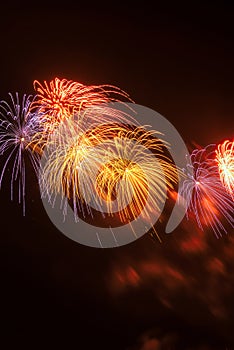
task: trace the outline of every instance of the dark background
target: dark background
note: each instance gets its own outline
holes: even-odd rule
[[[89,248],[71,241],[55,229],[46,214],[40,201],[39,190],[33,175],[29,174],[27,180],[26,218],[22,216],[21,207],[15,202],[10,202],[9,182],[6,178],[0,193],[1,213],[0,276],[1,304],[0,311],[2,348],[55,348],[60,345],[67,349],[157,350],[162,349],[234,349],[233,321],[234,317],[234,241],[232,229],[219,240],[210,232],[200,232],[194,223],[184,221],[178,229],[170,236],[160,233],[162,244],[153,240],[147,235],[128,246],[107,250]],[[33,79],[49,81],[55,77],[71,79],[88,85],[108,84],[115,85],[129,93],[135,102],[156,110],[173,123],[191,149],[194,142],[203,146],[233,137],[234,133],[234,28],[234,6],[228,2],[173,4],[156,2],[153,7],[145,3],[120,6],[118,2],[109,4],[71,3],[67,1],[60,5],[51,5],[40,3],[2,4],[0,10],[0,99],[6,99],[8,92],[33,93]]]

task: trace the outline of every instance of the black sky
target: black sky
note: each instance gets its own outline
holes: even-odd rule
[[[156,350],[161,349],[234,349],[233,323],[234,309],[232,297],[234,291],[233,266],[234,249],[233,230],[218,241],[211,232],[200,233],[194,224],[185,223],[169,237],[161,234],[164,243],[153,242],[148,235],[127,246],[109,250],[95,249],[79,245],[64,236],[53,227],[42,206],[37,185],[33,176],[29,175],[27,182],[28,187],[26,217],[22,217],[21,207],[15,202],[11,202],[6,177],[5,186],[0,192],[1,212],[1,314],[2,323],[1,330],[8,345],[3,349],[23,347],[53,349],[62,343],[66,349]],[[154,109],[172,122],[189,146],[194,142],[202,146],[219,142],[234,135],[234,28],[234,5],[230,2],[203,4],[198,2],[172,5],[158,2],[153,6],[143,3],[122,6],[118,3],[100,4],[65,3],[57,6],[40,3],[20,4],[2,4],[0,10],[0,100],[7,98],[8,91],[33,94],[33,79],[49,81],[55,77],[71,79],[86,84],[108,84],[115,85],[129,93],[134,102]]]

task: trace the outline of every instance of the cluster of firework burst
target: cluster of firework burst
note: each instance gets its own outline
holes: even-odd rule
[[[110,218],[122,224],[135,220],[140,213],[149,221],[151,212],[159,210],[165,188],[169,194],[177,191],[178,172],[186,174],[182,189],[176,194],[182,206],[187,197],[191,198],[187,213],[188,219],[195,219],[200,229],[211,228],[217,236],[227,231],[227,225],[234,225],[234,141],[226,141],[218,145],[210,145],[204,148],[195,150],[191,153],[187,169],[178,169],[171,158],[165,152],[165,146],[160,139],[160,133],[155,130],[148,132],[144,127],[132,121],[129,115],[118,110],[110,103],[118,101],[131,101],[128,95],[120,89],[109,85],[97,86],[87,86],[77,82],[56,78],[49,83],[34,82],[35,96],[22,96],[10,94],[10,101],[0,101],[0,152],[2,160],[0,176],[0,187],[7,169],[11,169],[11,199],[15,196],[16,188],[18,200],[22,204],[25,215],[25,188],[27,163],[29,158],[42,190],[42,195],[47,197],[52,205],[58,194],[67,198],[73,209],[75,219],[87,215],[93,216],[95,211],[103,212],[102,204],[106,202],[105,211]],[[41,154],[45,154],[46,162],[41,169]],[[66,216],[66,204],[61,209]]]

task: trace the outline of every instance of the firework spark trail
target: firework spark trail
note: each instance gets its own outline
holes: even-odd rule
[[[233,201],[234,199],[234,141],[225,140],[222,144],[219,144],[216,150],[216,159],[218,166],[219,171],[220,179],[223,185],[227,191],[232,197]]]
[[[188,176],[184,183],[179,197],[181,201],[181,203],[186,196],[191,196],[191,201],[187,213],[187,218],[194,216],[200,229],[204,230],[204,227],[211,228],[217,237],[222,235],[222,231],[227,232],[222,220],[224,220],[233,227],[234,223],[234,219],[233,215],[234,211],[234,203],[229,194],[224,191],[220,179],[217,165],[215,159],[215,145],[210,145],[205,148],[194,150],[190,156],[192,167],[188,167],[186,170]]]
[[[14,95],[9,92],[10,99],[10,103],[3,101],[0,102],[0,155],[7,155],[0,174],[0,188],[2,185],[2,181],[5,173],[8,166],[12,166],[11,173],[11,199],[13,200],[14,195],[13,194],[14,183],[18,180],[18,199],[20,204],[22,202],[23,208],[23,212],[25,215],[25,180],[26,174],[25,161],[27,156],[30,160],[36,174],[37,174],[39,165],[40,158],[34,148],[30,147],[33,138],[40,130],[40,126],[38,122],[38,110],[31,110],[31,105],[34,99],[31,95],[27,96],[24,94],[21,101],[18,93]]]

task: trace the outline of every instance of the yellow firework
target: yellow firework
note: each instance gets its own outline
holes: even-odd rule
[[[46,152],[45,157],[47,158],[43,168],[43,172],[41,178],[43,189],[50,197],[57,194],[62,194],[69,199],[80,200],[82,199],[79,186],[79,178],[81,174],[86,176],[87,183],[89,182],[88,177],[92,172],[92,166],[97,163],[96,153],[90,151],[97,145],[101,145],[106,141],[114,136],[122,127],[117,124],[103,124],[96,126],[94,126],[86,131],[86,120],[84,123],[84,119],[77,119],[71,118],[66,120],[60,125],[59,130],[50,136],[47,142]]]
[[[106,200],[107,206],[107,210],[110,215],[115,212],[114,207],[116,207],[122,222],[128,222],[134,219],[141,213],[146,220],[150,221],[150,213],[154,211],[159,211],[160,203],[163,203],[165,199],[165,191],[169,188],[173,188],[173,184],[177,181],[177,172],[173,164],[168,157],[164,155],[162,143],[158,137],[154,132],[148,132],[141,128],[137,128],[134,130],[119,130],[116,136],[105,150],[105,152],[101,152],[102,165],[96,176],[96,172],[93,173],[96,178],[91,181],[95,183],[96,195]],[[98,155],[94,158],[98,160]]]
[[[73,201],[74,210],[78,205],[84,206],[96,204],[95,209],[103,210],[103,203],[105,203],[105,211],[111,216],[118,213],[121,222],[128,222],[134,219],[141,213],[146,220],[150,221],[150,213],[159,211],[159,206],[165,199],[165,193],[168,188],[172,188],[177,180],[177,171],[174,165],[168,157],[164,155],[164,149],[158,133],[147,131],[142,127],[130,128],[125,125],[111,124],[104,124],[98,125],[86,131],[81,119],[76,122],[69,119],[57,135],[52,137],[47,159],[43,169],[42,179],[44,191],[51,198],[58,193]]]

